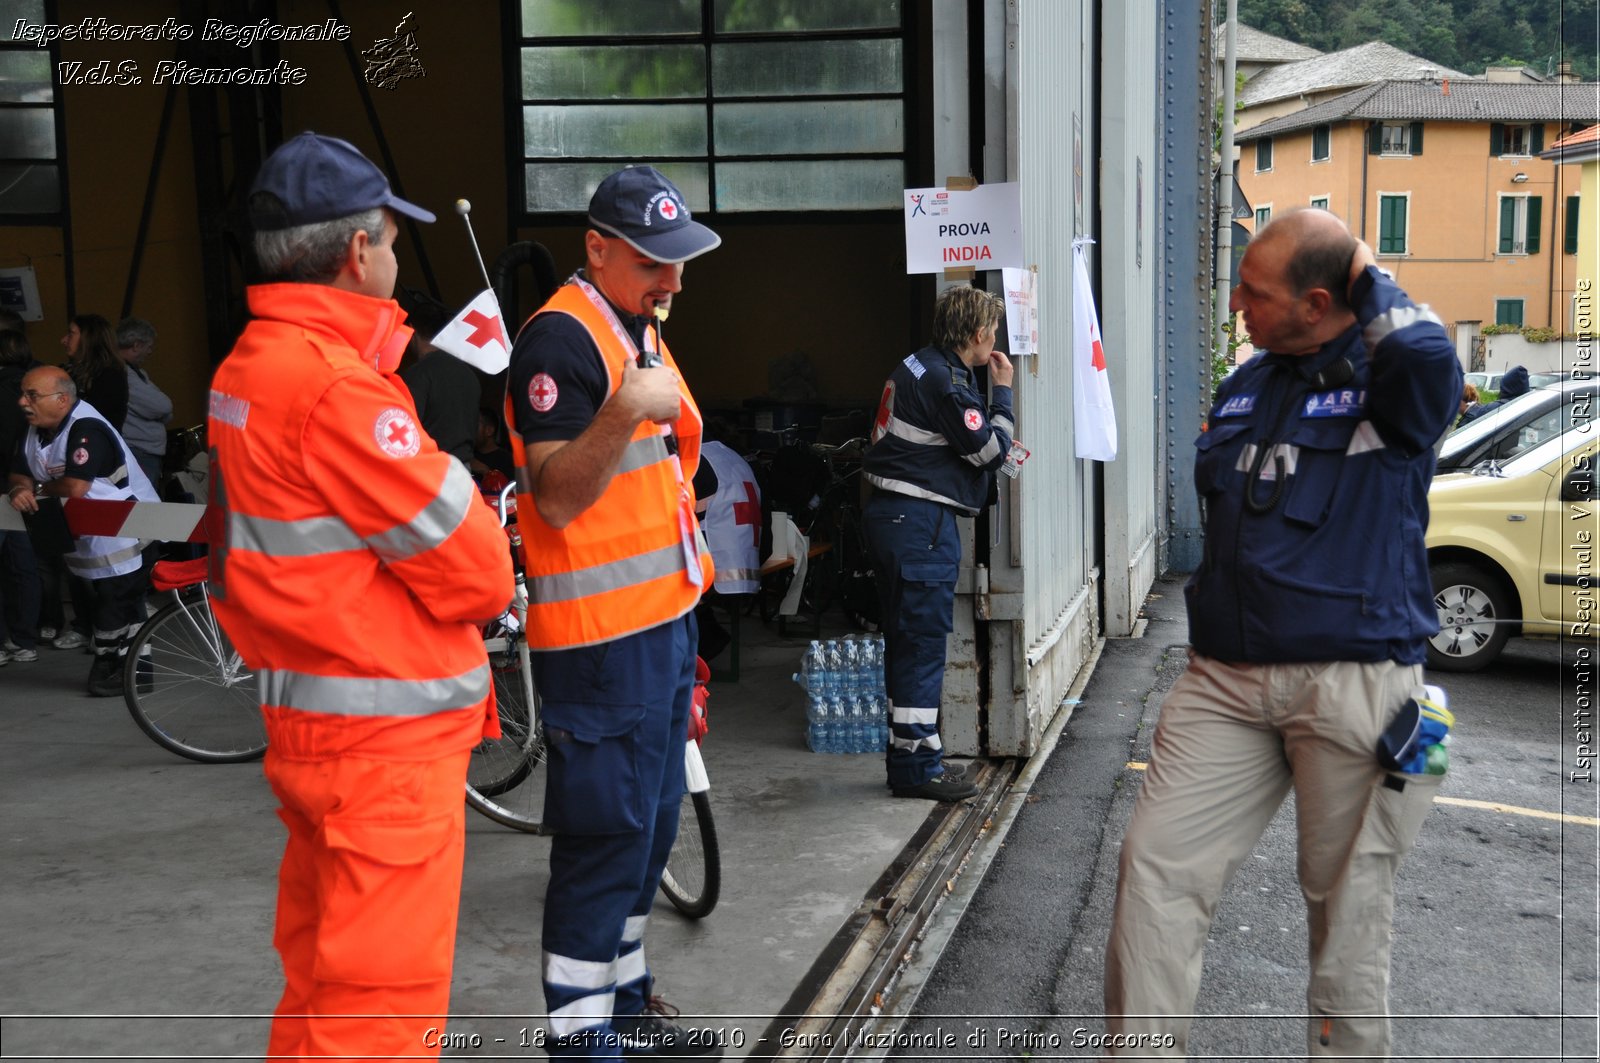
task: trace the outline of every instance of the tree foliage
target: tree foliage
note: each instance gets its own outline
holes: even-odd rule
[[[1597,0],[1238,0],[1239,21],[1268,33],[1326,51],[1336,51],[1379,39],[1400,49],[1469,74],[1481,74],[1487,66],[1517,61],[1542,73],[1553,72],[1556,63],[1566,58],[1584,80],[1595,80],[1600,41],[1596,18]]]

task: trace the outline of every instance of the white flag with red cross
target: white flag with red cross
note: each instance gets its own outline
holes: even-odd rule
[[[1073,333],[1075,451],[1079,459],[1113,461],[1117,453],[1117,426],[1098,317],[1091,288],[1084,247],[1090,240],[1081,238],[1073,242],[1074,258],[1073,291],[1074,300]]]
[[[498,302],[492,288],[479,293],[447,326],[431,339],[434,345],[490,375],[501,373],[509,364],[509,342]]]

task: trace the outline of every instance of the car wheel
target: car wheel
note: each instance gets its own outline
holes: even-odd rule
[[[1432,565],[1431,576],[1440,631],[1428,641],[1427,664],[1430,669],[1451,672],[1468,672],[1480,670],[1498,656],[1510,635],[1514,620],[1509,597],[1500,580],[1469,563],[1449,562]]]

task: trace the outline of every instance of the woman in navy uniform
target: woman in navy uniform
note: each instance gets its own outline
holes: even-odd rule
[[[995,498],[995,472],[1008,456],[1014,432],[1011,385],[1014,369],[1005,355],[994,350],[997,328],[1005,313],[1000,297],[968,286],[944,291],[935,302],[932,345],[906,357],[888,377],[864,463],[864,474],[876,490],[864,511],[864,530],[878,580],[886,648],[886,687],[890,704],[891,741],[886,752],[888,783],[895,796],[954,801],[974,795],[977,788],[955,769],[945,770],[937,720],[961,547],[956,517],[975,515]],[[986,405],[972,371],[978,365],[989,365],[993,395]]]

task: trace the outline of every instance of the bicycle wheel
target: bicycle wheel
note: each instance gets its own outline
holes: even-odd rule
[[[672,904],[684,915],[696,919],[706,917],[718,903],[720,892],[720,848],[712,815],[708,791],[684,793],[678,833],[659,887]]]
[[[202,763],[233,763],[261,758],[268,743],[254,673],[244,664],[212,612],[208,595],[191,593],[163,607],[140,628],[130,645],[124,671],[124,697],[135,723],[155,742],[174,753]]]
[[[495,822],[520,830],[537,833],[542,825],[543,775],[536,770],[545,760],[545,747],[523,639],[519,633],[490,641],[489,657],[502,736],[497,739],[484,739],[471,753],[466,788],[467,804]]]

